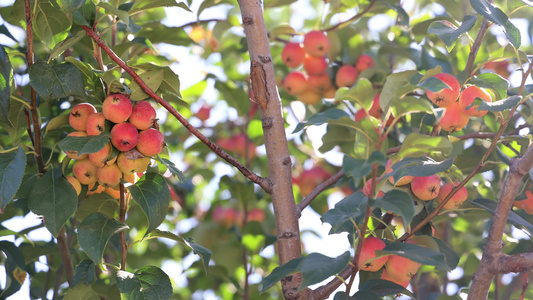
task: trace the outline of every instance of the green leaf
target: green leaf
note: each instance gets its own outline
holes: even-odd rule
[[[144,72],[138,75],[146,84],[152,91],[158,91],[159,87],[163,81],[164,77],[164,70],[155,70],[153,71]],[[132,92],[129,98],[133,101],[143,100],[149,97],[134,80],[129,86]]]
[[[80,245],[86,253],[88,257],[102,268],[105,269],[103,266],[103,261],[102,257],[106,246],[110,238],[117,233],[129,228],[128,226],[114,219],[108,217],[100,213],[96,212],[85,218],[78,226],[78,240]]]
[[[72,36],[57,44],[56,45],[52,50],[49,55],[49,61],[54,59],[61,55],[63,52],[72,47],[76,44],[83,38],[86,36],[85,32],[83,31],[79,31],[76,35]]]
[[[118,201],[106,193],[100,193],[89,196],[81,202],[75,214],[76,218],[80,221],[84,220],[85,218],[95,212],[100,213],[110,218],[114,218],[117,214],[119,207]]]
[[[394,213],[402,217],[403,222],[404,226],[408,226],[415,214],[415,209],[413,200],[409,194],[401,190],[397,189],[393,189],[385,194],[382,198],[378,198],[371,202],[371,206],[378,207],[385,211]]]
[[[331,108],[323,112],[315,114],[306,122],[302,122],[297,125],[293,132],[294,133],[301,131],[304,128],[311,125],[321,125],[325,123],[332,124],[340,125],[352,128],[360,128],[354,120],[344,111],[340,109],[335,108]]]
[[[427,32],[431,34],[436,34],[446,45],[450,50],[455,43],[461,35],[469,31],[476,23],[477,17],[472,15],[466,15],[463,20],[462,25],[458,28],[450,22],[446,20],[439,20],[432,23],[429,27]]]
[[[402,177],[407,175],[421,177],[425,176],[429,176],[437,173],[446,171],[450,169],[453,163],[453,158],[438,162],[429,157],[420,157],[416,158],[405,158],[398,162],[394,163],[392,167],[392,171],[383,177],[383,179],[393,176],[396,182]]]
[[[0,154],[0,208],[4,208],[13,198],[16,194],[23,180],[25,168],[26,168],[26,155],[20,144],[16,152],[11,152]]]
[[[133,273],[122,271],[117,271],[117,282],[121,295],[121,299],[126,300],[167,300],[172,298],[172,287],[170,279],[166,273],[157,267],[148,265],[142,267]]]
[[[281,266],[275,268],[268,276],[264,278],[261,292],[266,291],[276,283],[284,278],[288,275],[297,272],[301,272],[303,279],[299,289],[302,289],[308,286],[322,281],[327,278],[340,272],[348,263],[350,259],[350,254],[348,250],[335,259],[318,253],[312,253],[305,257],[301,258],[296,258]]]
[[[301,272],[303,279],[299,289],[301,290],[308,286],[318,283],[340,272],[347,266],[350,259],[350,252],[347,251],[337,257],[333,258],[317,253],[312,253],[302,259],[298,269]]]
[[[85,0],[57,0],[57,3],[61,8],[64,11],[68,14],[70,14],[82,7],[85,2]]]
[[[154,8],[163,7],[179,7],[191,12],[190,8],[184,3],[182,2],[177,3],[176,0],[138,0],[134,2],[134,3],[128,12],[129,12],[130,15],[146,10]]]
[[[357,184],[372,171],[372,165],[376,163],[381,165],[385,165],[387,160],[383,153],[377,151],[372,153],[368,159],[356,159],[346,155],[343,158],[343,164],[342,162],[343,169],[346,175],[354,178],[354,182]]]
[[[87,1],[82,5],[83,6],[73,13],[73,22],[79,25],[84,25],[90,27],[94,26],[96,15],[96,8],[95,4],[91,1]]]
[[[433,110],[430,102],[423,98],[419,98],[412,96],[406,96],[402,98],[394,98],[391,103],[392,111],[394,117],[397,118],[410,113],[415,113],[424,112],[429,114],[433,114]]]
[[[502,29],[506,36],[516,49],[520,48],[521,42],[521,38],[519,29],[514,26],[509,20],[508,16],[501,10],[490,3],[486,0],[470,0],[470,3],[476,12],[483,16],[492,22],[501,26]]]
[[[77,96],[83,98],[85,97],[84,85],[80,70],[70,63],[65,63],[58,65],[52,66],[43,61],[37,61],[30,69],[29,73],[31,85],[43,99],[54,99],[63,98],[69,96]]]
[[[447,88],[451,88],[451,87],[440,79],[435,77],[430,77],[423,80],[417,84],[418,87],[434,92],[438,92],[442,90]]]
[[[11,64],[7,55],[5,51],[4,47],[0,47],[0,121],[8,123],[10,107],[10,86],[12,70]]]
[[[167,213],[170,200],[170,192],[166,181],[163,176],[156,173],[146,173],[143,178],[134,185],[129,186],[128,188],[133,198],[142,209],[148,219],[148,227],[145,235],[157,228],[163,221]]]
[[[468,81],[478,87],[487,88],[493,89],[499,94],[500,98],[505,98],[507,94],[507,90],[509,87],[509,82],[504,78],[497,74],[493,73],[482,73],[481,75],[475,76]]]
[[[66,295],[61,299],[66,300],[81,300],[79,299],[88,300],[99,300],[101,299],[97,292],[92,289],[92,287],[84,284],[78,284],[68,289]]]
[[[390,74],[386,79],[382,92],[380,94],[379,102],[381,107],[383,111],[387,111],[392,102],[396,98],[401,98],[402,95],[407,92],[412,90],[417,87],[410,84],[410,78],[415,74],[417,74],[417,71],[411,70],[412,71],[407,71]]]
[[[151,64],[140,64],[133,67],[148,72],[153,72],[154,74],[157,72],[163,72],[162,80],[156,89],[152,89],[155,91],[158,90],[158,92],[162,93],[175,95],[181,98],[180,89],[180,85],[179,76],[169,67],[163,67]],[[132,85],[135,86],[136,82]]]
[[[59,144],[63,151],[78,151],[78,155],[82,155],[86,153],[94,153],[99,151],[109,143],[110,139],[110,133],[104,132],[99,135],[95,136],[88,136],[84,137],[68,136],[59,142]]]
[[[349,89],[344,87],[338,89],[335,95],[335,99],[340,100],[347,100],[351,102],[357,102],[368,110],[372,105],[375,92],[372,84],[367,78],[361,78],[356,82],[355,86]]]
[[[95,265],[93,261],[89,259],[84,259],[76,265],[75,269],[75,273],[72,282],[72,286],[76,286],[79,283],[86,285],[89,285],[95,281],[96,281],[96,278]],[[83,298],[78,298],[81,299],[85,299]]]
[[[59,128],[60,128],[69,124],[69,115],[67,114],[63,114],[65,115],[62,115],[55,117],[49,121],[46,125],[44,133],[45,137],[49,131]]]
[[[441,152],[444,156],[450,155],[453,149],[451,142],[445,137],[440,136],[438,137],[434,137],[413,132],[405,138],[399,151],[396,155],[397,159],[405,157],[415,157],[424,155],[430,152],[437,151]]]
[[[533,238],[533,224],[530,223],[513,211],[510,211],[509,215],[507,219],[507,222],[513,225],[522,230],[532,238]],[[497,202],[492,200],[482,198],[478,198],[471,202],[470,203],[478,207],[482,208],[486,210],[493,215],[494,215],[497,204]]]
[[[245,115],[249,112],[250,104],[248,93],[245,92],[242,87],[237,85],[235,82],[231,81],[225,82],[221,80],[215,80],[215,89],[221,93],[224,99],[229,105],[237,110],[239,115]]]
[[[493,102],[481,101],[481,102],[478,107],[477,110],[484,110],[496,112],[498,111],[502,111],[514,108],[522,99],[521,95],[520,97],[515,95],[505,99]]]
[[[385,280],[379,279],[370,279],[361,284],[359,288],[360,291],[372,292],[382,297],[384,296],[396,294],[403,293],[409,296],[414,297],[409,291],[402,286],[393,282]]]
[[[260,291],[262,293],[270,288],[279,281],[283,279],[287,276],[298,271],[298,268],[304,258],[295,258],[285,264],[275,268],[272,273],[267,276],[263,279],[263,283],[262,287]]]
[[[74,188],[62,174],[61,169],[54,168],[47,171],[35,184],[32,188],[28,201],[28,206],[31,211],[38,215],[42,215],[45,220],[45,225],[55,238],[58,235],[60,230],[70,217],[73,215],[77,208],[78,200],[77,194]]]
[[[185,182],[185,176],[182,171],[181,171],[177,168],[173,162],[165,158],[158,156],[158,158],[168,169],[172,174],[178,176],[179,181],[181,182]]]
[[[368,291],[360,291],[356,292],[353,296],[349,296],[349,294],[345,292],[341,291],[342,292],[337,292],[334,297],[333,300],[379,300],[383,299],[376,294],[372,292]]]
[[[165,238],[173,240],[178,242],[192,249],[195,254],[199,255],[203,262],[206,273],[207,272],[210,260],[212,255],[212,251],[202,246],[195,243],[190,239],[185,239],[180,236],[168,231],[163,231],[156,229],[147,235],[144,239],[161,238]]]
[[[326,212],[321,218],[323,222],[329,223],[332,227],[329,234],[339,233],[343,232],[354,233],[355,229],[352,220],[357,224],[363,221],[368,199],[361,191],[357,191],[341,200],[331,209]]]
[[[459,262],[460,258],[458,254],[447,244],[443,241],[437,238],[433,237],[432,237],[435,241],[439,247],[439,251],[444,254],[446,261],[447,264],[450,270],[452,270],[456,268]]]
[[[6,278],[5,285],[3,289],[0,286],[0,298],[4,299],[18,291],[25,280],[27,275],[25,267],[26,265],[24,257],[22,253],[19,248],[12,243],[7,241],[0,241],[0,254],[2,258],[2,263],[5,268],[5,274]]]
[[[429,248],[421,246],[415,244],[405,243],[400,243],[396,242],[388,244],[383,250],[376,250],[376,255],[384,255],[389,254],[402,256],[424,265],[428,265],[437,267],[443,270],[451,270],[446,263],[444,255]]]
[[[50,49],[54,48],[56,44],[64,40],[68,35],[71,25],[71,23],[67,15],[60,10],[53,7],[49,1],[36,1],[35,13],[33,21],[33,28],[36,34],[46,45]]]

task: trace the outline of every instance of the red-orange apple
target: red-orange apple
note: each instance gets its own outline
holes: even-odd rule
[[[356,62],[355,66],[357,70],[359,73],[362,72],[367,69],[372,68],[375,66],[374,61],[370,55],[366,54],[361,54],[363,55],[359,56]]]
[[[100,113],[95,113],[91,115],[87,118],[86,130],[88,135],[92,136],[99,135],[106,130],[106,120],[103,114],[103,113],[98,112]]]
[[[130,116],[132,112],[132,104],[129,98],[121,94],[112,94],[107,96],[103,102],[102,109],[104,115],[106,119],[114,123],[121,123],[126,121]]]
[[[492,102],[492,97],[485,89],[477,87],[472,85],[464,89],[460,96],[459,101],[460,106],[463,112],[468,116],[483,117],[488,112],[485,110],[477,110],[479,105],[471,105],[477,97],[487,102]],[[468,108],[468,106],[472,106]]]
[[[440,107],[446,107],[450,105],[455,102],[458,98],[460,93],[460,84],[456,78],[452,75],[447,73],[440,73],[432,76],[439,79],[451,88],[445,88],[437,92],[433,92],[429,90],[425,91],[429,100],[435,104]]]
[[[142,154],[146,156],[154,156],[160,153],[163,149],[165,145],[164,138],[163,134],[158,130],[154,128],[149,128],[149,129],[141,131],[138,136],[137,150]]]
[[[130,150],[136,147],[139,139],[139,134],[135,126],[128,122],[117,124],[112,128],[111,133],[111,141],[114,147],[123,152]]]
[[[308,75],[321,75],[325,73],[327,69],[328,65],[327,61],[325,57],[319,57],[308,55],[305,56],[303,68],[304,68]]]
[[[366,238],[365,237],[359,258],[358,266],[361,270],[366,271],[375,272],[382,268],[387,261],[389,256],[384,256],[375,260],[376,255],[375,251],[384,249],[386,245],[381,239],[374,237],[370,236]],[[375,259],[371,261],[367,261],[371,259]]]
[[[81,131],[86,131],[87,118],[92,114],[96,113],[96,109],[92,104],[88,103],[80,103],[73,107],[69,115],[69,122],[70,126],[76,130]]]
[[[284,78],[282,83],[283,87],[287,92],[289,94],[295,96],[299,94],[300,94],[306,90],[308,85],[307,82],[307,76],[303,73],[299,71],[292,71]]]
[[[326,55],[329,49],[330,44],[328,39],[324,32],[320,31],[310,31],[304,36],[303,47],[306,53],[312,56],[318,57]]]
[[[354,66],[350,65],[342,65],[338,70],[335,77],[335,83],[337,87],[352,87],[355,83],[357,80],[358,75],[359,75],[357,70]]]
[[[465,186],[463,186],[457,191],[443,207],[445,209],[455,209],[461,206],[464,201],[467,200],[468,192]],[[436,198],[438,204],[440,204],[448,195],[457,184],[447,183],[440,187],[439,193]]]
[[[79,181],[82,184],[87,185],[94,184],[97,180],[97,173],[98,167],[93,164],[88,158],[84,159],[75,161],[72,168],[74,175]]]
[[[138,101],[133,108],[130,116],[128,122],[132,124],[139,130],[144,130],[150,128],[156,121],[156,111],[148,101]]]
[[[282,60],[285,64],[287,66],[290,68],[295,68],[299,67],[303,63],[305,55],[305,52],[302,45],[299,43],[290,42],[292,43],[287,43],[282,51],[281,56]]]
[[[293,177],[293,183],[299,187],[300,193],[302,195],[307,195],[311,193],[318,185],[326,180],[331,177],[330,173],[320,166],[315,166],[310,169],[303,170],[298,177]]]
[[[467,125],[469,120],[469,116],[464,113],[460,106],[459,102],[454,102],[446,107],[444,112],[439,121],[439,125],[440,125],[442,129],[451,132],[455,132],[460,130]]]
[[[411,183],[411,190],[413,193],[419,200],[428,201],[436,198],[440,190],[440,177],[436,174],[428,176],[415,177]]]

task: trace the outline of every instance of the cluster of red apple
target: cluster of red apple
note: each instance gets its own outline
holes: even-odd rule
[[[360,270],[372,272],[376,272],[385,267],[382,272],[381,279],[391,281],[403,286],[407,287],[411,278],[416,274],[421,265],[421,264],[399,255],[394,255],[384,256],[376,259],[376,255],[375,251],[384,249],[386,245],[381,239],[371,236],[366,238],[365,237],[359,258],[358,265]],[[414,242],[409,240],[405,243],[412,243]]]
[[[418,200],[425,201],[436,200],[439,205],[448,195],[457,184],[449,182],[442,185],[440,177],[436,174],[432,175],[418,177],[414,176],[402,176],[396,183],[393,177],[388,178],[391,184],[395,186],[404,186],[410,183],[410,189],[412,193]],[[455,209],[461,206],[468,196],[468,192],[465,186],[463,186],[457,191],[443,207],[445,209]],[[371,179],[364,184],[362,191],[365,195],[369,196],[372,183]],[[386,167],[386,173],[392,172],[391,161],[389,158]],[[384,192],[379,190],[376,197],[384,197]]]
[[[148,101],[138,101],[134,107],[129,98],[119,93],[107,96],[102,105],[102,112],[97,112],[96,108],[90,103],[82,103],[73,107],[69,115],[69,125],[76,130],[68,136],[97,136],[110,129],[111,139],[102,149],[94,153],[78,155],[77,151],[66,151],[66,155],[75,161],[72,168],[74,176],[67,176],[79,195],[82,184],[90,186],[88,194],[106,192],[115,198],[119,196],[118,190],[121,178],[134,184],[136,173],[143,173],[149,164],[152,156],[159,154],[165,145],[163,135],[157,128],[156,111]]]
[[[282,85],[288,94],[295,96],[302,102],[306,104],[317,104],[323,97],[328,98],[334,98],[337,88],[342,87],[351,87],[356,81],[359,73],[374,66],[374,60],[368,55],[364,54],[359,57],[354,65],[345,64],[339,68],[335,76],[335,85],[327,71],[328,67],[328,60],[326,56],[328,52],[330,44],[328,39],[324,32],[320,31],[310,31],[304,37],[303,43],[290,42],[286,44],[281,54],[282,60],[289,68],[295,69],[303,65],[304,72],[297,70],[290,72],[283,80]]]
[[[467,87],[461,92],[461,87],[459,82],[453,75],[446,73],[440,73],[433,76],[444,82],[450,88],[445,88],[437,92],[432,92],[428,90],[426,93],[429,100],[439,107],[445,108],[445,111],[439,121],[441,128],[447,131],[453,132],[458,131],[467,125],[470,116],[482,117],[488,112],[485,110],[477,110],[478,105],[471,105],[477,97],[488,102],[492,102],[492,97],[485,89],[471,85]]]
[[[218,206],[213,209],[212,216],[213,222],[223,225],[228,228],[234,225],[240,226],[243,222],[243,216],[240,211],[229,207],[224,207]],[[254,221],[262,223],[265,220],[266,216],[264,211],[258,208],[254,208],[247,212],[246,217],[246,222],[250,222]]]

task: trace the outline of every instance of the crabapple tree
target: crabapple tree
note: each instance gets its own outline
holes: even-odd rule
[[[533,154],[531,130],[533,101],[531,1],[472,0],[468,1],[322,0],[206,1],[194,0],[0,0],[0,274],[0,298],[49,299],[359,299],[532,299],[533,291],[528,285],[533,265]]]

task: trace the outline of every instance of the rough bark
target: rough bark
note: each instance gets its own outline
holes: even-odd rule
[[[519,159],[514,159],[511,163],[506,181],[496,208],[494,214],[486,245],[485,245],[481,261],[473,277],[472,283],[467,300],[478,300],[487,299],[490,286],[495,274],[521,271],[530,268],[533,264],[531,261],[531,254],[524,254],[512,256],[507,256],[501,252],[504,245],[502,240],[503,234],[507,219],[515,198],[519,190],[522,178],[526,175],[533,166],[533,147],[529,147],[523,157]]]
[[[268,37],[264,21],[261,1],[238,0],[241,9],[243,25],[246,34],[251,64],[251,76],[252,90],[260,108],[263,129],[269,168],[269,177],[272,187],[271,194],[276,221],[280,265],[284,264],[295,258],[301,257],[301,246],[298,220],[299,212],[296,206],[293,194],[291,169],[292,165],[287,143],[280,99],[277,89]],[[301,281],[300,273],[285,277],[281,283],[285,299],[312,299],[305,295],[309,291],[298,292]]]

